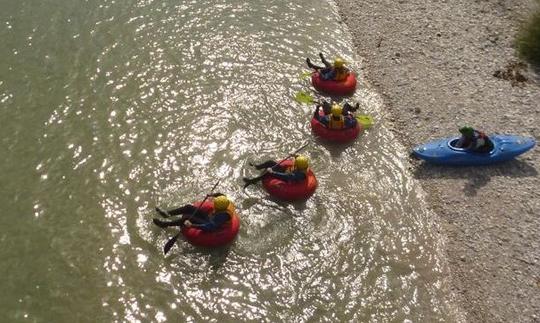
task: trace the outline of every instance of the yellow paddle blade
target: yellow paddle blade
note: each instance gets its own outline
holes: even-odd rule
[[[373,119],[371,116],[367,115],[359,115],[357,116],[356,117],[357,121],[366,129],[370,128],[373,124]]]
[[[295,96],[295,100],[300,103],[309,104],[313,103],[314,101],[313,97],[309,94],[305,92],[301,91],[298,91]]]

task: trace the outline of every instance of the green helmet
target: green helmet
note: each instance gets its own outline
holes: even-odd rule
[[[459,131],[462,135],[467,136],[473,135],[474,131],[473,127],[465,126],[459,129]]]

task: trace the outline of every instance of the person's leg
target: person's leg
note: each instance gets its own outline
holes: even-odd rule
[[[282,172],[286,170],[286,168],[280,165],[274,161],[267,161],[267,162],[257,165],[251,165],[254,166],[259,170],[262,169],[271,168],[275,171],[280,172]],[[244,188],[251,184],[255,183],[259,181],[269,174],[266,173],[268,172],[263,172],[262,174],[256,177],[252,178],[244,177],[243,180],[245,184]]]
[[[157,212],[163,217],[168,217],[171,215],[168,212],[160,207],[155,206],[157,207],[155,207],[156,212]]]
[[[155,209],[161,216],[165,217],[169,217],[174,215],[187,214],[191,213],[195,210],[194,209],[192,205],[185,205],[181,207],[176,209],[170,210],[169,211],[165,210],[160,207],[156,207]]]
[[[159,219],[155,218],[154,217],[153,222],[154,224],[162,228],[165,228],[171,226],[182,226],[185,220],[179,219],[172,221],[163,221]]]
[[[195,206],[188,204],[176,209],[170,210],[167,212],[171,215],[192,214],[197,209]]]
[[[194,213],[198,209],[191,205],[187,205],[183,207],[175,210],[185,209],[184,210],[190,209],[191,212],[185,213],[180,213],[183,214],[181,218],[173,221],[163,221],[159,219],[154,218],[153,223],[162,228],[173,226],[183,226],[185,221],[189,220],[193,223],[206,223],[208,220],[208,213],[199,209],[195,215]],[[176,213],[172,215],[177,215]]]
[[[319,53],[319,56],[321,60],[325,66],[327,68],[331,68],[333,65],[325,59],[323,54],[321,53]]]
[[[274,166],[272,166],[272,170],[278,172],[285,172],[287,169],[288,168],[281,165],[277,165],[277,164]]]
[[[268,168],[273,167],[277,164],[276,162],[272,160],[269,160],[259,164],[254,164],[250,163],[250,165],[254,167],[258,170],[264,169]]]
[[[318,71],[324,67],[318,66],[316,65],[311,62],[310,58],[306,58],[306,62],[309,68],[313,69],[317,71]]]

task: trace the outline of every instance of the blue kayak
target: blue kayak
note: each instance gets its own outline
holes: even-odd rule
[[[509,135],[489,135],[494,147],[490,152],[484,153],[474,152],[466,149],[454,147],[460,137],[449,138],[432,141],[414,148],[413,151],[416,156],[431,163],[449,165],[486,165],[510,160],[519,155],[531,149],[535,144],[534,138]]]

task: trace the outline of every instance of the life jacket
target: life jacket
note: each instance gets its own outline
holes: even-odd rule
[[[335,76],[334,80],[337,81],[342,81],[346,79],[349,73],[347,69],[344,67],[340,68],[335,68]]]
[[[329,129],[333,129],[338,130],[343,129],[345,126],[344,117],[342,116],[337,117],[337,118],[331,115],[330,116],[328,126]]]

